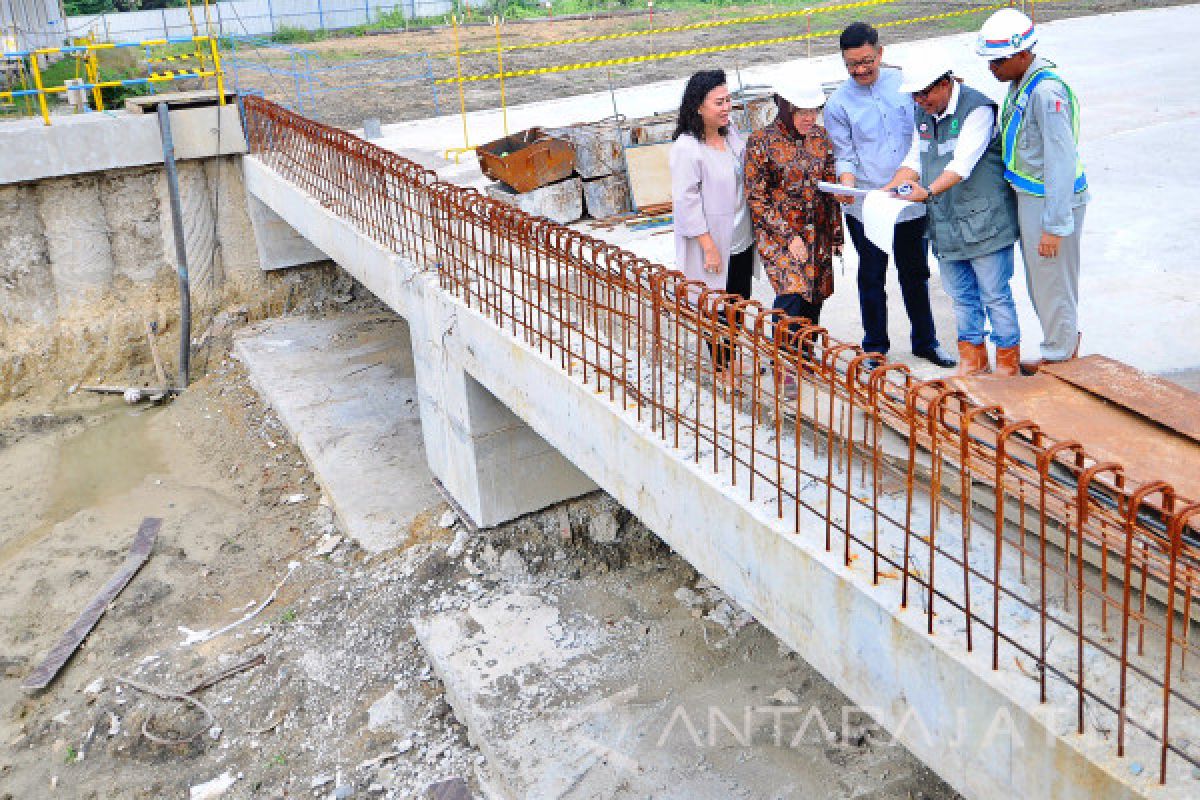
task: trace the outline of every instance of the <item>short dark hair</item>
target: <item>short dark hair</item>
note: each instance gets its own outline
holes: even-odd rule
[[[853,23],[844,29],[840,36],[839,45],[841,51],[857,48],[865,45],[878,46],[879,36],[877,30],[869,24],[861,21]]]
[[[686,85],[678,114],[677,126],[672,137],[673,140],[685,133],[689,133],[699,141],[704,142],[704,125],[698,111],[710,91],[727,83],[726,72],[721,69],[699,71],[693,74]],[[721,128],[720,133],[725,136],[726,128]]]

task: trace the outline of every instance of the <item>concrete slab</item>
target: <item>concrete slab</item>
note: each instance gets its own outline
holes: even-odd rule
[[[417,391],[406,324],[393,315],[376,313],[317,319],[283,318],[256,324],[238,333],[234,352],[244,362],[257,389],[271,403],[306,456],[330,500],[345,533],[371,553],[405,544],[412,521],[420,511],[443,503],[427,467],[416,398]]]
[[[904,797],[920,787],[929,799],[955,796],[807,665],[786,653],[763,627],[741,623],[721,592],[702,580],[700,592],[680,584],[678,574],[651,562],[597,578],[528,587],[505,585],[461,610],[448,611],[415,621],[413,625],[457,715],[487,758],[488,782],[507,798],[633,800],[647,797],[710,800],[735,798]]]
[[[1155,373],[1200,368],[1200,339],[1179,332],[1200,330],[1200,264],[1191,256],[1200,245],[1194,199],[1200,189],[1200,94],[1193,89],[1191,59],[1185,49],[1161,46],[1180,31],[1200,29],[1200,6],[1193,5],[1055,21],[1040,25],[1039,51],[1056,62],[1079,96],[1083,107],[1082,149],[1094,195],[1085,226],[1081,313],[1084,353],[1102,353]],[[613,108],[608,94],[590,94],[507,108],[508,124],[514,129],[539,125],[550,127],[595,120]],[[461,121],[455,116],[386,126],[379,144],[431,164],[446,143],[459,141]],[[842,340],[857,341],[862,334],[855,287],[856,259],[849,246],[845,267],[836,273],[837,290],[825,307],[821,322]],[[616,107],[629,118],[677,108],[687,70],[681,63],[679,79],[616,90]],[[800,73],[821,81],[846,79],[837,55],[741,69],[743,82],[763,85]],[[998,98],[1004,92],[972,50],[973,32],[937,40],[954,59],[956,71],[975,87]],[[659,264],[674,264],[672,238],[651,230],[635,235],[620,227],[595,233]],[[892,356],[914,365],[919,375],[932,376],[940,371],[908,356],[908,324],[894,277],[889,285]],[[1041,336],[1020,266],[1013,282],[1026,349],[1034,354]],[[953,347],[955,328],[950,301],[941,288],[935,266],[931,289],[941,342]],[[502,114],[497,108],[467,115],[472,140],[487,141],[502,134]],[[466,157],[462,163],[439,169],[444,179],[471,184],[476,179]],[[913,42],[887,45],[888,62],[901,64],[926,45]],[[770,288],[758,282],[754,296],[768,303],[773,299]]]
[[[60,116],[54,116],[52,126],[45,126],[40,119],[25,119],[0,123],[0,150],[5,156],[0,162],[0,185],[78,174],[163,163],[162,146],[157,115],[132,114],[124,111]],[[222,107],[180,109],[170,112],[173,139],[178,161],[246,153],[247,147],[237,106],[227,105]]]

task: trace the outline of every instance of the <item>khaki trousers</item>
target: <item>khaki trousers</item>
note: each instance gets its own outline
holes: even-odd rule
[[[1058,361],[1069,359],[1075,351],[1079,335],[1078,314],[1080,258],[1080,245],[1086,206],[1081,204],[1073,209],[1074,233],[1062,239],[1057,257],[1045,259],[1037,253],[1043,231],[1041,222],[1045,199],[1017,192],[1017,206],[1021,249],[1025,265],[1027,288],[1042,329],[1043,337],[1040,356],[1043,360]]]

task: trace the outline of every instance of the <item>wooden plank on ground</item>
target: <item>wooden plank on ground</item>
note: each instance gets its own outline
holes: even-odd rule
[[[79,617],[51,649],[44,660],[27,678],[22,685],[23,689],[32,690],[43,689],[51,682],[99,620],[113,600],[125,587],[148,559],[161,527],[162,519],[148,517],[142,521],[126,559],[120,568],[91,601]]]
[[[635,208],[641,209],[649,206],[671,203],[672,198],[669,162],[669,150],[672,144],[668,143],[631,147],[627,149],[625,153],[632,197]]]

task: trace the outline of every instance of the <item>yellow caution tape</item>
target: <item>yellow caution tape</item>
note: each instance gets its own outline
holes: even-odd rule
[[[744,24],[753,24],[783,19],[807,16],[818,13],[855,9],[894,3],[898,0],[863,0],[857,2],[785,12],[694,23],[682,25],[567,39],[510,45],[502,48],[504,52],[511,51],[606,41],[677,32],[706,29]],[[461,55],[485,54],[496,52],[496,47],[462,50]],[[446,52],[437,54],[444,57],[455,57],[455,52]]]
[[[152,73],[149,77],[150,79],[169,80],[176,78],[199,77],[205,77],[214,74],[201,69],[185,69],[181,70],[167,71],[156,73]]]
[[[713,54],[727,51],[780,44],[839,35],[841,30],[828,30],[745,42],[594,61],[572,63],[554,66],[438,79],[435,83],[440,85],[512,78],[598,68],[672,59],[682,57]],[[898,26],[965,16],[1007,7],[1007,2],[999,4],[875,24],[877,28]]]
[[[193,60],[203,57],[202,54],[190,53],[190,54],[166,56],[149,58],[145,59],[146,63],[153,64],[158,63],[175,62]]]

